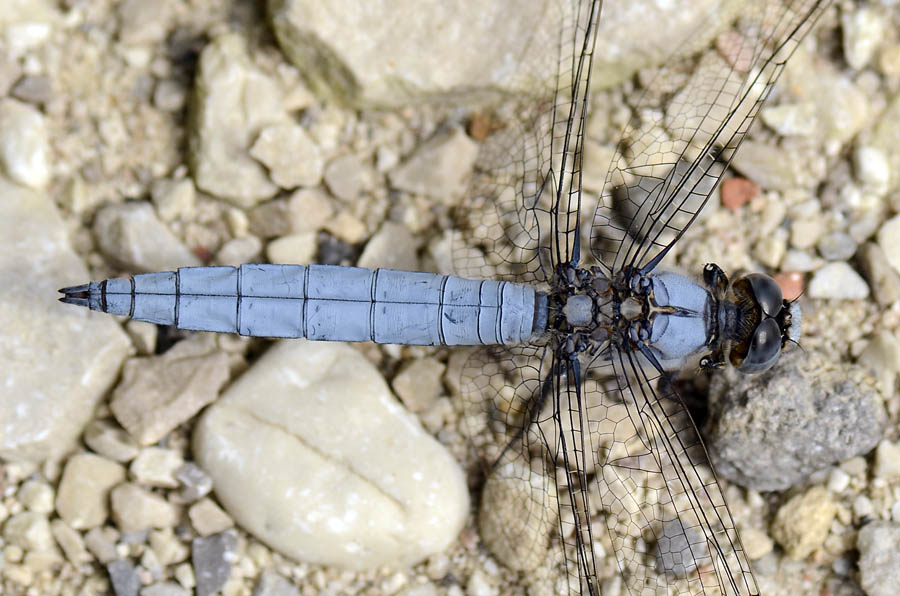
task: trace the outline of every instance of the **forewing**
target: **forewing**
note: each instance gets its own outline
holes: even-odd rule
[[[546,59],[520,66],[534,73],[530,80],[547,82],[543,85],[536,83],[530,93],[525,93],[491,116],[497,129],[482,142],[467,198],[456,211],[458,235],[454,240],[453,257],[456,273],[464,277],[502,279],[524,282],[544,282],[552,276],[554,265],[576,259],[585,117],[592,60],[601,1],[561,0],[549,3],[548,20],[557,25],[536,30],[532,42],[547,48],[537,54]]]
[[[711,195],[783,69],[785,63],[830,2],[810,0],[769,0],[746,3],[745,15],[737,21],[736,28],[718,36],[717,51],[674,61],[658,69],[635,104],[612,162],[592,224],[591,245],[595,257],[611,274],[628,266],[651,270],[697,217]]]

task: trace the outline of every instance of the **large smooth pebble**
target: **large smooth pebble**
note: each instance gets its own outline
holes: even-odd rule
[[[456,538],[468,513],[469,503],[464,474],[449,452],[422,429],[418,421],[400,405],[377,370],[358,352],[345,344],[296,341],[277,343],[206,412],[194,431],[193,444],[198,463],[213,477],[216,495],[226,510],[246,530],[276,550],[296,560],[356,569],[411,565],[436,552],[442,551]]]

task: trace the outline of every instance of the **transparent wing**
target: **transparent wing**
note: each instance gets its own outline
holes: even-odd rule
[[[599,400],[605,406],[597,422],[599,430],[596,437],[599,472],[596,478],[602,508],[606,513],[606,524],[622,577],[631,594],[708,594],[747,595],[759,593],[723,494],[691,416],[670,384],[639,354],[611,350],[611,361],[601,366],[612,370],[617,386],[605,388]]]
[[[465,365],[461,390],[464,409],[464,426],[486,474],[479,511],[479,532],[489,550],[507,567],[521,572],[531,592],[560,594],[598,594],[598,562],[595,557],[592,520],[597,512],[591,509],[590,482],[595,467],[594,454],[587,446],[590,441],[586,417],[587,409],[582,406],[576,363],[556,359],[552,350],[534,346],[480,348],[473,352]]]
[[[532,43],[546,50],[538,53],[544,60],[521,66],[536,74],[529,79],[549,81],[546,85],[533,84],[531,94],[525,94],[491,117],[498,129],[483,140],[466,200],[457,210],[456,219],[459,235],[454,242],[453,256],[456,273],[464,277],[502,279],[524,282],[545,282],[551,277],[556,264],[577,260],[578,211],[580,200],[583,136],[591,68],[601,1],[561,0],[547,16],[556,25],[545,28],[554,35],[536,33]]]
[[[736,28],[719,36],[716,51],[675,61],[660,68],[636,103],[610,167],[601,199],[592,223],[591,242],[593,254],[610,274],[631,265],[646,270],[652,269],[693,222],[710,197],[791,54],[831,2],[810,0],[763,0],[746,3],[745,15],[737,21]]]

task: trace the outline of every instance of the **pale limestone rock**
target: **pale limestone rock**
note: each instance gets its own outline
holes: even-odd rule
[[[278,82],[255,66],[248,55],[244,40],[236,34],[226,34],[217,38],[205,47],[200,57],[195,85],[195,93],[189,121],[188,154],[196,184],[199,189],[243,207],[249,207],[276,194],[279,187],[271,181],[264,167],[249,154],[250,146],[266,126],[288,121],[288,117],[283,104],[283,92]]]
[[[116,418],[140,445],[149,445],[155,443],[178,425],[194,416],[198,411],[217,397],[219,390],[229,377],[228,356],[215,347],[214,339],[207,335],[197,335],[178,343],[162,355],[130,359],[125,365],[121,379],[114,392],[110,406]]]
[[[107,259],[121,267],[133,272],[147,272],[173,270],[179,267],[200,266],[201,262],[157,217],[153,207],[147,202],[142,201],[112,205],[102,208],[96,215],[93,226],[93,231],[99,247]]]
[[[0,176],[0,284],[4,289],[4,298],[0,303],[0,370],[4,371],[4,382],[0,387],[0,458],[39,460],[59,457],[73,449],[96,405],[114,380],[129,348],[127,337],[113,319],[56,302],[57,288],[84,282],[88,276],[86,268],[70,249],[64,225],[52,203],[35,192],[10,183]]]
[[[192,505],[188,510],[188,516],[194,528],[200,536],[207,536],[221,532],[233,527],[234,523],[227,513],[220,508],[217,504],[210,499],[206,498]]]
[[[56,519],[50,522],[50,528],[54,538],[62,550],[68,560],[73,564],[77,566],[91,561],[92,558],[86,549],[84,541],[79,533],[72,528],[61,519]]]
[[[35,107],[10,98],[0,100],[0,170],[5,171],[9,178],[17,183],[37,189],[43,188],[50,179],[50,169],[48,161],[49,143],[44,117]]]
[[[358,261],[359,267],[374,268],[380,268],[413,271],[419,271],[419,263],[417,255],[417,242],[407,227],[401,224],[389,221],[384,223],[377,233],[369,240]]]
[[[773,537],[785,550],[790,557],[796,560],[801,560],[823,545],[837,511],[837,506],[832,497],[824,487],[816,486],[805,493],[795,496],[779,508],[772,523],[771,532]]]
[[[393,379],[392,384],[393,389],[407,407],[414,412],[420,412],[428,409],[435,401],[441,389],[441,379],[447,366],[434,358],[427,357],[414,360],[408,365],[402,368]]]
[[[267,167],[271,181],[282,188],[291,189],[299,186],[314,187],[321,181],[324,168],[324,160],[318,147],[300,125],[293,123],[284,123],[268,126],[262,130],[250,150],[250,155]]]
[[[443,549],[454,540],[468,512],[468,494],[463,474],[450,454],[422,429],[418,422],[399,405],[376,370],[356,350],[339,343],[296,341],[278,343],[231,386],[225,396],[205,412],[195,429],[192,446],[199,464],[213,477],[217,499],[238,524],[271,547],[294,559],[357,569],[386,565],[409,565]]]
[[[175,477],[176,472],[184,463],[183,457],[179,451],[159,447],[151,446],[143,448],[132,462],[129,469],[132,476],[138,483],[148,486],[171,488],[177,487],[179,484]]]
[[[116,462],[126,462],[135,458],[139,451],[137,444],[127,432],[117,425],[105,420],[92,420],[85,429],[84,440],[87,446],[96,453]]]
[[[110,505],[113,518],[121,531],[125,533],[137,532],[153,528],[159,529],[173,527],[179,520],[179,509],[159,495],[131,483],[124,483],[114,487],[110,494]]]
[[[56,509],[62,519],[74,529],[78,530],[94,528],[104,523],[108,517],[107,500],[110,489],[125,479],[125,468],[114,462],[93,454],[83,453],[72,456],[67,462],[60,483],[57,495]]]
[[[449,203],[463,195],[478,153],[478,146],[461,128],[454,126],[437,134],[417,148],[404,162],[390,173],[390,180],[393,186],[410,193],[425,195]]]
[[[29,511],[25,511],[10,517],[3,525],[2,535],[5,542],[19,547],[27,551],[46,551],[52,548],[54,541],[46,515]]]
[[[272,241],[266,247],[266,254],[270,263],[277,264],[308,264],[313,262],[318,247],[317,242],[317,234],[313,232],[305,232],[283,236]]]

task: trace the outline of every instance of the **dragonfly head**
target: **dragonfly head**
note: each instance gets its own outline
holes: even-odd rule
[[[780,287],[774,279],[767,275],[759,273],[751,273],[736,280],[732,287],[731,298],[740,311],[744,314],[743,323],[736,331],[729,355],[730,363],[740,371],[746,373],[758,373],[769,369],[776,363],[782,351],[799,340],[802,317],[798,302],[785,300]]]

